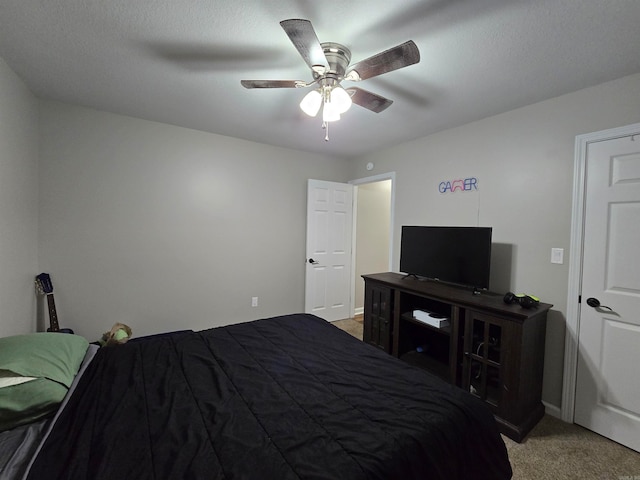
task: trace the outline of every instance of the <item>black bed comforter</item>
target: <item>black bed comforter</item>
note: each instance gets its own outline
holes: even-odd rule
[[[490,411],[479,401],[463,391],[355,339],[325,321],[310,315],[291,315],[197,332],[184,332],[99,350],[31,469],[29,479],[300,479],[507,479],[512,477],[505,447]]]

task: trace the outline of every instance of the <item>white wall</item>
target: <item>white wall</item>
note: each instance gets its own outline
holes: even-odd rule
[[[38,111],[37,100],[0,57],[0,336],[26,333],[35,330],[35,309],[34,278],[37,272],[38,172]]]
[[[551,406],[560,407],[561,398],[567,288],[575,135],[640,122],[640,75],[633,75],[432,135],[357,159],[353,164],[352,178],[392,171],[396,171],[394,265],[398,268],[401,225],[405,224],[442,225],[476,225],[493,227],[494,254],[492,290],[525,292],[537,295],[545,302],[554,304],[547,326],[543,398]],[[438,185],[441,181],[467,177],[478,177],[478,192],[439,194]],[[565,264],[559,265],[550,263],[551,247],[565,248]],[[365,171],[366,162],[373,162],[376,166],[373,172]]]
[[[308,178],[345,182],[347,167],[344,161],[53,102],[41,103],[40,219],[40,267],[52,274],[61,326],[71,327],[92,341],[118,321],[130,325],[137,336],[181,328],[200,329],[304,310],[305,237],[306,233],[306,182]],[[259,296],[259,307],[251,308],[251,296]]]

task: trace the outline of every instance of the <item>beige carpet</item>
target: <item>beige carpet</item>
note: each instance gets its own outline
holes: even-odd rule
[[[346,319],[332,322],[332,324],[352,335],[360,340],[364,339],[363,338],[363,322],[359,319]]]
[[[574,424],[568,424],[546,414],[520,445],[504,436],[514,474],[513,479],[518,480],[592,479],[597,480],[640,480],[640,454]]]
[[[514,473],[513,480],[563,480],[567,479],[594,480],[640,480],[640,454],[596,434],[577,425],[563,422],[547,414],[520,445],[503,435]],[[362,339],[362,320],[347,319],[333,322],[335,326],[344,330],[357,338]]]

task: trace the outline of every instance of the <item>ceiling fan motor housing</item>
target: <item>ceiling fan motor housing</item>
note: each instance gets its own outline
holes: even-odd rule
[[[328,64],[328,70],[322,75],[314,71],[314,77],[318,78],[319,77],[324,76],[328,79],[334,79],[338,83],[342,79],[351,60],[351,53],[349,49],[340,44],[332,42],[323,42],[321,45]]]

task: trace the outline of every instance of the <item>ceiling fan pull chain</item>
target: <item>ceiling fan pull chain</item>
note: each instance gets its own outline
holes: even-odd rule
[[[325,137],[324,139],[327,143],[329,140],[329,122],[323,122],[323,127],[325,130]]]

